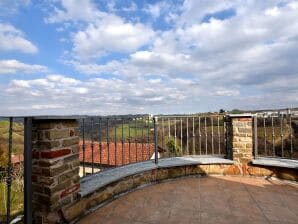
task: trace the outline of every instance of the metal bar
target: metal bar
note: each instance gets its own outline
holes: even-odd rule
[[[142,161],[144,161],[144,119],[142,116],[142,150],[141,148],[142,152]]]
[[[155,149],[155,164],[158,164],[158,133],[157,135],[158,128],[157,126],[158,118],[156,117],[153,118],[154,124],[154,141],[155,145],[154,143]]]
[[[218,153],[220,156],[221,152],[221,144],[220,129],[220,119],[218,115],[217,120],[217,126],[218,140]]]
[[[189,127],[188,121],[188,117],[186,117],[186,137],[187,143],[186,150],[186,154],[189,155],[189,130],[187,129],[189,129],[188,125]]]
[[[254,154],[255,158],[258,157],[258,134],[257,125],[258,125],[257,121],[258,119],[257,115],[253,117],[254,121],[253,119],[254,123]]]
[[[175,156],[177,156],[177,126],[176,121],[177,123],[176,118],[174,118],[174,140],[175,152]]]
[[[147,151],[148,155],[148,160],[150,160],[151,159],[150,154],[150,118],[148,115],[148,123],[147,134],[148,148],[148,153]]]
[[[214,155],[214,134],[213,121],[213,117],[209,118],[211,119],[211,143],[212,151],[212,155]]]
[[[266,156],[267,154],[267,134],[266,123],[266,119],[264,114],[263,116],[263,121],[264,135],[264,152]]]
[[[122,118],[122,126],[121,124],[122,128],[121,138],[122,152],[122,165],[124,165],[124,118]]]
[[[107,138],[107,153],[108,157],[107,155],[108,159],[107,157],[108,162],[107,160],[108,165],[110,165],[110,144],[109,129],[109,118],[107,118],[107,136],[106,134]]]
[[[170,122],[170,118],[168,118],[168,136],[170,140],[171,135]]]
[[[208,153],[208,149],[207,136],[208,138],[207,133],[207,119],[205,116],[205,152],[206,156]]]
[[[195,124],[194,117],[192,117],[192,132],[193,142],[192,155],[195,155],[196,154],[195,149]]]
[[[271,119],[272,125],[272,146],[273,156],[277,155],[276,154],[275,149],[275,136],[274,123],[274,119],[272,115]]]
[[[7,172],[7,181],[6,179],[7,187],[7,192],[6,209],[7,207],[6,216],[6,220],[7,224],[10,222],[11,208],[10,209],[11,193],[11,187],[12,179],[11,175],[12,171],[12,164],[11,160],[12,152],[12,139],[13,123],[13,119],[11,116],[9,119],[9,131],[8,148],[8,155]]]
[[[24,223],[27,224],[31,224],[32,222],[32,119],[31,117],[28,117],[24,118]]]
[[[83,149],[83,176],[87,175],[86,174],[85,165],[85,158],[86,160],[85,153],[85,119],[83,118],[82,122],[83,126],[83,130],[81,131],[83,131],[82,136],[83,134],[82,138],[83,136],[83,147],[82,145]]]
[[[91,121],[91,150],[92,162],[91,167],[92,165],[92,175],[94,172],[94,141],[93,137],[94,121],[92,116]]]
[[[114,123],[115,127],[115,131],[114,129],[115,133],[113,134],[115,134],[114,141],[115,148],[115,152],[113,153],[115,153],[114,158],[115,162],[115,166],[117,166],[117,154],[118,156],[117,147],[117,119],[115,116],[115,125]]]
[[[183,156],[183,126],[182,128],[183,125],[182,118],[180,118],[180,133],[181,147],[181,152]]]
[[[201,156],[201,135],[202,137],[201,132],[201,117],[199,117],[199,153]]]
[[[100,170],[101,172],[103,168],[102,159],[102,135],[101,131],[102,133],[101,118],[99,118],[99,147],[100,161]]]
[[[293,156],[293,137],[292,122],[292,118],[290,113],[289,115],[289,121],[290,125],[289,123],[290,127],[290,155],[291,153],[290,158],[294,157]]]
[[[165,149],[165,145],[164,140],[165,135],[164,122],[164,117],[161,118],[162,128],[162,140],[161,138],[162,142],[162,148]],[[170,156],[170,152],[168,150],[168,156]]]
[[[283,114],[280,119],[280,130],[281,144],[281,157],[284,157],[284,146],[283,131]]]
[[[131,163],[131,139],[130,124],[130,117],[128,120],[128,131],[129,137],[128,137],[129,151],[129,163]]]
[[[138,160],[137,155],[138,157],[137,143],[137,138],[136,140],[137,136],[137,119],[135,116],[134,120],[135,118],[135,133],[134,131],[135,135],[135,139],[134,137],[135,143],[135,147],[136,153],[135,158],[135,162],[139,161]]]

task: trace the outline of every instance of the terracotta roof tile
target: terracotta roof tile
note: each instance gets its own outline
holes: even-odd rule
[[[144,143],[142,146],[142,143],[129,143],[123,143],[123,149],[122,147],[122,142],[118,142],[115,146],[115,143],[109,143],[109,151],[107,142],[101,142],[101,154],[99,148],[99,142],[94,142],[93,153],[94,159],[94,163],[98,165],[111,166],[116,166],[114,165],[120,166],[126,164],[148,160],[151,158],[154,152],[154,143]],[[92,163],[92,149],[90,141],[85,141],[85,163]],[[83,145],[81,140],[80,145],[80,162],[83,162]]]

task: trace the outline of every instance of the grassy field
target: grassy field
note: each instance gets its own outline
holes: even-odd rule
[[[17,215],[23,211],[23,204],[24,202],[23,193],[18,184],[16,184],[13,180],[11,191],[11,216],[13,216]],[[0,221],[4,221],[5,220],[6,212],[6,203],[7,191],[7,187],[5,182],[0,182]]]
[[[4,175],[7,166],[8,154],[8,149],[9,127],[9,120],[1,120],[0,123],[0,169],[4,170]],[[23,211],[23,190],[17,180],[13,178],[11,190],[11,215],[14,216]],[[23,153],[23,144],[24,140],[23,131],[23,123],[13,122],[12,146],[12,153],[16,155]],[[7,191],[6,180],[5,175],[0,182],[0,221],[3,221],[5,219],[6,209]],[[21,181],[22,177],[21,176],[17,178]]]

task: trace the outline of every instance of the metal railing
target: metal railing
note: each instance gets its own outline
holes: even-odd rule
[[[22,220],[25,223],[32,223],[32,185],[31,181],[32,167],[32,141],[31,137],[32,129],[32,118],[28,117],[0,117],[0,223],[9,223],[13,222],[15,223]]]
[[[129,115],[125,116],[91,116],[80,119],[80,161],[81,165],[80,170],[80,176],[84,176],[105,170],[111,168],[144,161],[154,159],[155,150],[154,125],[154,118],[148,115],[138,115],[132,116]]]
[[[290,114],[269,115],[258,114],[254,116],[254,151],[255,157],[273,157],[291,159],[298,159],[298,143],[297,139],[298,135],[298,116],[294,116]]]
[[[162,116],[158,118],[158,147],[161,157],[184,156],[205,155],[222,156],[226,155],[226,130],[224,116],[210,115],[208,116]]]

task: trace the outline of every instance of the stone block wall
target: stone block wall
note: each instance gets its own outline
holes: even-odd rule
[[[79,166],[79,137],[78,122],[75,120],[67,120],[33,119],[32,130],[32,136],[33,140],[32,144],[33,152],[32,182],[33,198],[33,217],[36,223],[53,223],[60,222],[59,210],[65,205],[72,203],[77,199],[77,193],[80,187]]]
[[[248,115],[242,116],[244,115],[240,115],[238,116],[234,116],[228,117],[227,121],[228,147],[230,151],[229,155],[230,154],[229,158],[235,161],[236,163],[241,164],[246,164],[250,162],[253,158],[253,135],[252,120],[252,116]]]

